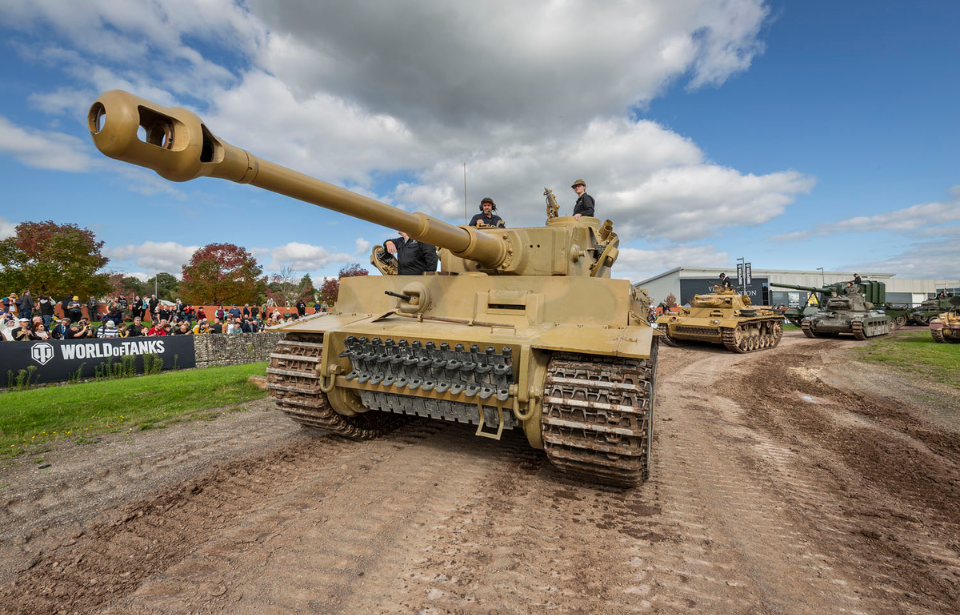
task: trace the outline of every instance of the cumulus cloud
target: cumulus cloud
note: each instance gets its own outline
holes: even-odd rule
[[[726,226],[760,224],[775,217],[814,185],[814,179],[791,169],[757,176],[708,161],[696,144],[654,122],[627,119],[676,80],[686,80],[687,88],[714,87],[747,68],[764,47],[758,35],[770,12],[762,0],[614,1],[597,4],[586,0],[515,2],[507,0],[451,5],[440,0],[289,2],[211,0],[197,5],[186,0],[159,0],[148,4],[94,0],[80,4],[47,0],[15,4],[6,11],[12,28],[37,32],[50,26],[64,38],[66,46],[13,42],[19,53],[67,70],[79,84],[32,96],[35,106],[51,113],[64,112],[81,91],[124,88],[161,103],[194,107],[216,134],[263,157],[360,191],[373,191],[376,177],[393,172],[411,179],[382,189],[384,200],[459,222],[462,209],[462,163],[467,162],[471,202],[493,195],[510,225],[539,224],[543,219],[542,186],[552,187],[568,213],[574,199],[565,189],[577,176],[586,178],[598,203],[598,217],[615,217],[622,235],[690,243]],[[156,185],[134,181],[134,188],[146,194],[160,190]],[[151,71],[141,70],[149,58]]]
[[[949,222],[960,221],[960,201],[953,202],[939,202],[914,205],[906,208],[873,216],[860,216],[837,222],[820,224],[811,229],[780,235],[773,238],[780,241],[805,239],[814,236],[824,236],[840,233],[885,231],[904,232],[913,231],[934,225]],[[928,229],[921,232],[925,234],[938,234],[938,229]]]
[[[185,246],[174,241],[160,242],[147,241],[139,245],[129,244],[113,247],[106,247],[103,251],[105,255],[113,261],[127,262],[135,264],[139,268],[144,269],[152,275],[162,271],[179,277],[183,266],[187,264],[193,254],[200,246]]]
[[[0,152],[9,153],[21,162],[27,165],[44,169],[74,172],[84,172],[96,163],[87,153],[86,144],[78,138],[61,132],[45,131],[19,127],[0,115]]]
[[[12,223],[5,218],[0,217],[0,240],[12,237],[16,234],[16,224]]]
[[[960,260],[960,245],[955,238],[941,241],[926,241],[917,243],[902,253],[887,259],[845,265],[842,269],[852,270],[895,271],[902,278],[936,279],[960,282],[958,267]]]
[[[282,246],[271,248],[270,253],[272,261],[268,268],[279,271],[285,266],[297,271],[315,271],[323,268],[332,263],[341,262],[351,262],[355,260],[354,256],[341,253],[332,253],[324,247],[296,242],[290,242]]]
[[[683,245],[666,246],[651,250],[646,250],[631,248],[621,248],[619,257],[613,269],[612,277],[630,279],[635,283],[657,274],[680,266],[691,267],[706,267],[725,266],[732,262],[727,253],[719,250],[712,246]]]
[[[371,243],[367,240],[363,238],[357,238],[355,242],[356,253],[361,255],[367,253],[370,247]]]

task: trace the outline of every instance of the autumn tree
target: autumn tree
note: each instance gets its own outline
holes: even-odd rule
[[[669,308],[673,308],[677,305],[677,301],[676,296],[672,293],[667,295],[664,301],[665,305]]]
[[[175,301],[179,296],[179,280],[172,274],[165,272],[158,272],[156,275],[150,278],[143,284],[144,292],[144,296],[148,297],[155,294],[159,300]]]
[[[247,303],[256,303],[259,297],[266,290],[266,277],[262,275],[262,268],[246,249],[235,245],[214,243],[203,247],[194,252],[188,265],[184,265],[182,271],[182,279],[179,285],[180,295],[184,302],[197,305],[223,305]]]
[[[276,306],[292,306],[302,299],[306,300],[312,297],[314,291],[312,280],[308,274],[301,276],[290,267],[283,267],[281,271],[271,275],[266,291],[267,298],[272,300]]]
[[[111,288],[110,294],[114,297],[125,297],[129,300],[138,295],[143,296],[147,289],[146,284],[134,276],[127,276],[122,273],[114,273],[109,276]],[[151,285],[146,295],[152,294],[153,290]]]
[[[337,278],[327,278],[321,286],[319,292],[319,299],[331,306],[336,302],[338,297],[340,284],[340,279],[345,277],[366,276],[370,274],[357,263],[353,263],[340,269],[339,273]]]
[[[58,298],[67,295],[102,296],[110,291],[109,275],[105,273],[97,273],[109,260],[100,253],[105,242],[98,241],[92,231],[73,224],[57,224],[51,221],[41,222],[24,222],[18,225],[14,236],[0,241],[0,287],[7,292],[20,292],[28,288],[36,295],[48,295]]]

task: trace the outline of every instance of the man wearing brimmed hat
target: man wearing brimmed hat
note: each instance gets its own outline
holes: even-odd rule
[[[102,338],[115,338],[119,337],[119,332],[114,321],[108,319],[98,328],[97,337]]]
[[[480,227],[490,227],[505,228],[505,223],[498,215],[492,212],[497,211],[497,206],[491,197],[484,197],[480,203],[480,213],[476,214],[470,221],[469,226]]]
[[[14,332],[14,341],[30,341],[39,339],[31,328],[29,319],[25,318],[19,318],[19,325],[21,327]]]
[[[582,216],[588,216],[593,217],[594,213],[595,203],[593,197],[586,193],[586,182],[582,179],[577,179],[571,186],[578,195],[573,214],[573,216],[577,221]]]

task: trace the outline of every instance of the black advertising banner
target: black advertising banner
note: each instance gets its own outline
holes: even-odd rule
[[[145,355],[149,364],[162,359],[162,370],[192,368],[196,365],[193,335],[133,338],[37,341],[31,342],[0,342],[0,384],[7,387],[10,371],[16,377],[19,371],[35,367],[30,383],[43,383],[65,381],[76,377],[79,371],[80,378],[89,378],[100,372],[104,374],[107,367],[123,363],[125,357],[133,357],[137,373],[143,373]]]

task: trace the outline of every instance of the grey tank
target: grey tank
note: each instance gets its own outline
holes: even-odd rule
[[[839,295],[829,297],[820,311],[802,319],[801,324],[804,334],[808,337],[832,337],[841,334],[849,334],[860,340],[888,334],[892,328],[892,319],[883,312],[873,309],[873,305],[865,300],[859,285],[847,286]]]

